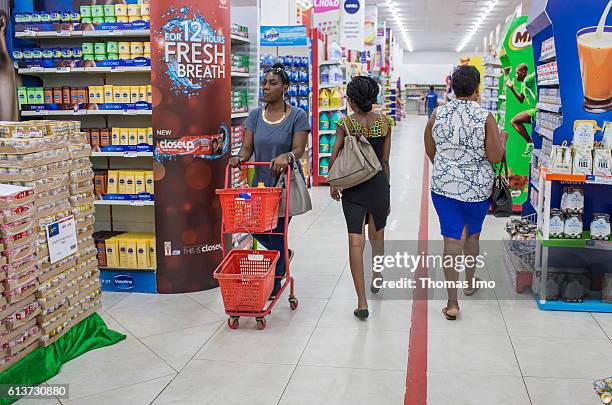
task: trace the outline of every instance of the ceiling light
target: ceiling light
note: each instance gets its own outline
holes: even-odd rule
[[[456,50],[457,52],[461,52],[470,41],[475,33],[476,33],[484,21],[488,16],[500,0],[491,0],[472,28],[464,38],[460,45]]]
[[[410,39],[408,37],[406,29],[403,24],[400,16],[398,12],[397,7],[392,0],[385,0],[385,6],[389,9],[393,16],[397,27],[400,32],[401,32],[406,48],[411,53],[413,50]]]

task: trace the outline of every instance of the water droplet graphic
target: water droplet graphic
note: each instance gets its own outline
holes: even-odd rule
[[[182,7],[180,10],[181,13],[186,14],[190,11],[189,10],[187,7]]]

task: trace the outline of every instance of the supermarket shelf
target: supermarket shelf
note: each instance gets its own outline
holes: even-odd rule
[[[92,157],[128,157],[130,158],[135,157],[133,158],[140,157],[153,157],[153,152],[92,152]]]
[[[249,39],[238,35],[233,34],[232,33],[231,38],[232,43],[243,43],[247,44],[251,42],[250,41]]]
[[[115,206],[154,206],[154,201],[149,201],[129,200],[95,200],[93,205]]]
[[[540,190],[540,185],[539,181],[532,179],[531,178],[530,182],[533,187],[539,192]]]
[[[321,66],[326,65],[341,65],[344,63],[340,60],[328,60],[319,62],[320,67]]]
[[[86,37],[90,38],[95,37],[101,38],[102,37],[150,37],[150,30],[146,29],[141,30],[102,30],[80,31],[28,31],[15,33],[15,38],[63,38]]]
[[[541,149],[534,149],[532,152],[532,154],[538,158],[540,160],[542,160],[544,157],[544,155]]]
[[[21,116],[74,116],[83,115],[94,116],[117,115],[125,116],[136,115],[153,115],[151,110],[79,110],[42,110],[40,111],[21,111]]]
[[[151,72],[151,66],[133,66],[128,67],[124,66],[120,67],[89,67],[85,68],[81,67],[51,68],[22,68],[18,69],[18,73],[22,74],[37,75],[52,73],[62,74],[79,73],[87,73],[91,74],[100,73],[144,73]]]
[[[541,87],[550,86],[559,86],[559,80],[557,79],[555,80],[549,80],[538,82],[537,86],[543,86]]]
[[[612,312],[612,304],[603,302],[603,301],[596,299],[586,299],[581,303],[575,303],[560,301],[552,301],[548,300],[542,304],[538,297],[536,297],[536,302],[540,310],[562,311],[585,312],[589,312],[608,313]]]
[[[320,130],[318,131],[319,135],[325,135],[336,134],[336,130]]]
[[[556,113],[560,113],[562,108],[561,105],[550,104],[546,103],[538,103],[535,107],[541,110]]]
[[[555,53],[547,54],[542,54],[538,62],[541,63],[545,63],[550,62],[554,60],[556,60],[556,51]]]
[[[540,229],[536,233],[537,240],[542,243],[542,246],[547,247],[572,248],[585,249],[590,249],[612,251],[612,241],[598,241],[590,240],[590,232],[586,231],[582,234],[582,239],[551,239],[545,240]]]
[[[342,87],[343,85],[343,83],[321,83],[319,86],[320,89],[329,88],[333,88]]]
[[[544,128],[542,128],[536,127],[535,131],[542,136],[550,140],[553,140],[554,135],[554,131]]]
[[[590,175],[576,174],[572,174],[550,173],[543,169],[542,170],[542,175],[546,181],[561,181],[573,183],[580,183],[602,185],[612,185],[612,177],[605,177]]]
[[[112,267],[99,267],[99,270],[104,271],[118,271],[116,272],[123,271],[134,271],[151,272],[155,272],[157,268],[146,268],[142,269],[136,268],[132,268]]]
[[[231,77],[235,77],[246,78],[250,77],[250,73],[246,72],[236,72],[232,71],[231,73]]]
[[[232,113],[231,116],[232,119],[243,118],[244,118],[248,117],[249,113],[250,112],[243,112],[241,113]]]
[[[331,107],[321,108],[320,107],[319,112],[324,112],[337,111],[346,110],[346,105],[344,105],[339,108]]]

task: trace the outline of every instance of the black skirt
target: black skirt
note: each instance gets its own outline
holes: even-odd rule
[[[356,186],[346,189],[342,191],[342,202],[343,210],[347,226],[348,233],[361,234],[363,230],[363,226],[367,219],[368,215],[372,216],[375,226],[377,232],[386,226],[390,205],[390,186],[386,175],[382,169],[372,178]]]

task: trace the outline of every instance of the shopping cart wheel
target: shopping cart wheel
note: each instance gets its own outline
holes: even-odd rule
[[[295,296],[291,296],[290,298],[289,296],[289,301],[291,310],[296,310],[298,306],[298,300]]]
[[[259,330],[263,330],[266,326],[266,322],[265,318],[257,318],[256,317],[257,327]]]
[[[229,318],[228,319],[228,325],[230,329],[237,329],[239,325],[239,317],[231,317]]]

